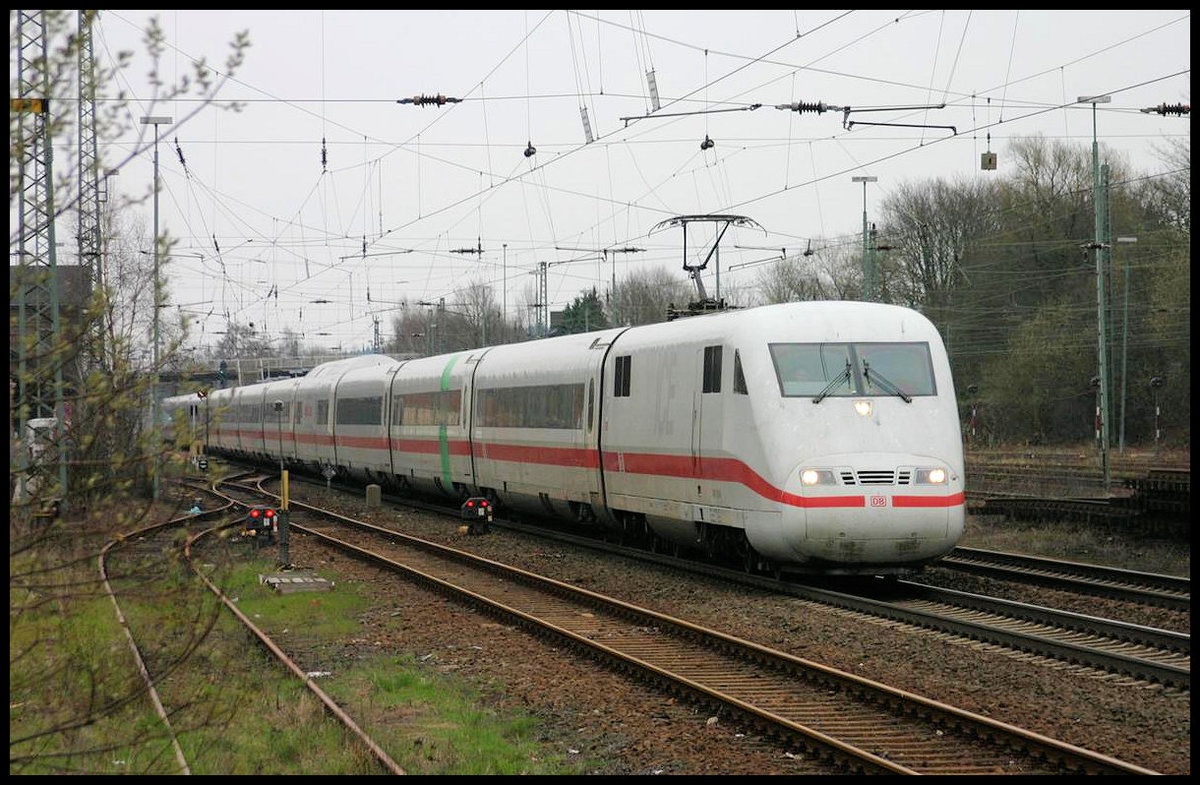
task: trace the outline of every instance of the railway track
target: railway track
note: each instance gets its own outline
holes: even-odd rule
[[[1145,604],[1190,613],[1190,579],[1024,555],[958,547],[940,561],[939,566],[1006,580],[1013,580],[1097,596]]]
[[[154,524],[118,537],[105,545],[97,560],[102,582],[113,604],[118,621],[125,634],[140,675],[147,686],[147,692],[156,711],[168,733],[180,772],[186,774],[192,773],[169,721],[169,714],[159,696],[154,675],[161,671],[135,635],[112,583],[120,578],[110,569],[114,558],[131,558],[140,564],[137,574],[144,574],[147,560],[161,562],[169,553],[181,551],[195,575],[281,663],[303,681],[322,703],[328,712],[359,740],[387,773],[404,774],[404,770],[372,739],[277,646],[255,626],[192,560],[192,548],[196,543],[230,525],[241,522],[242,516],[235,511],[236,503],[224,496],[224,504],[198,514],[188,514]],[[212,489],[202,484],[184,483],[191,491],[213,493]],[[216,525],[193,532],[195,522],[218,520]],[[186,529],[186,539],[181,542],[173,536],[172,530],[179,527]],[[261,480],[265,475],[255,475]]]
[[[199,515],[183,515],[130,532],[108,542],[102,548],[96,560],[102,587],[109,598],[149,700],[165,731],[180,773],[191,774],[191,767],[181,746],[167,710],[159,693],[155,675],[169,671],[171,663],[163,651],[147,649],[135,634],[120,598],[154,580],[152,575],[162,567],[162,562],[169,554],[180,550],[180,543],[173,535],[176,528],[187,526],[201,520],[219,518],[226,514],[231,504]],[[173,647],[175,656],[182,656],[180,649],[190,648],[190,643]],[[208,630],[190,626],[201,638]]]
[[[709,629],[454,549],[293,502],[292,529],[528,629],[566,642],[576,650],[680,694],[739,716],[763,730],[852,771],[910,773],[1154,773],[1133,765]]]
[[[561,530],[497,519],[493,525],[533,536],[565,542],[700,575],[709,576],[863,614],[997,646],[1019,653],[1065,662],[1099,675],[1118,674],[1142,684],[1157,684],[1177,690],[1190,690],[1190,638],[1188,634],[926,585],[914,581],[847,583],[843,591],[789,579],[756,575],[671,554],[656,553]],[[458,513],[443,506],[388,497],[391,501],[438,515],[457,517]]]
[[[841,590],[779,578],[748,575],[741,571],[670,555],[653,554],[637,549],[501,520],[493,525],[634,558],[705,576],[709,576],[863,614],[986,643],[1091,669],[1098,673],[1117,673],[1145,683],[1153,683],[1190,691],[1190,638],[1188,634],[921,584],[911,581],[848,582]]]

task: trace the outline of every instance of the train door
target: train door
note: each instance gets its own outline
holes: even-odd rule
[[[387,461],[390,478],[394,478],[396,474],[396,463],[394,456],[392,433],[394,411],[393,398],[394,400],[393,385],[397,374],[408,361],[402,361],[387,373],[387,380],[384,393],[383,430],[387,453]]]
[[[713,497],[712,481],[718,471],[722,442],[723,399],[721,395],[723,348],[720,344],[701,347],[696,351],[695,385],[693,391],[692,446],[692,469],[697,481],[697,496],[711,501]]]

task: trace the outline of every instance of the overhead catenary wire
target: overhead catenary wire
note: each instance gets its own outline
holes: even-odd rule
[[[537,186],[539,194],[544,198],[548,195],[549,191],[543,189],[552,189],[556,187],[557,183],[550,183],[546,181],[546,174],[545,170],[540,170],[537,176],[540,181]],[[617,197],[615,198],[610,193],[609,198],[609,202],[612,206],[614,211],[618,208],[618,202],[627,216],[631,213],[626,209],[629,204],[628,200]],[[330,225],[324,233],[328,237],[332,239],[337,236],[336,226]],[[426,160],[430,160],[423,155],[428,152],[429,144],[423,144],[421,151],[422,154],[421,159]],[[331,208],[337,208],[337,202],[326,200],[326,204]],[[479,194],[477,191],[473,196],[473,201],[478,202],[479,200]],[[379,232],[381,239],[385,233],[383,230],[382,220]],[[808,178],[813,181],[814,188],[818,186],[814,176],[814,178]],[[810,141],[810,156],[813,152],[813,143]],[[424,218],[427,211],[421,210],[421,217]],[[610,216],[609,220],[615,225],[615,220]],[[597,28],[599,31],[601,23],[597,21]],[[630,144],[637,144],[637,140],[632,140]],[[727,174],[727,168],[721,174]],[[709,80],[706,79],[704,83],[708,84]],[[421,142],[426,142],[426,140],[422,138]],[[630,149],[627,144],[626,149]],[[483,83],[481,81],[481,89]],[[490,143],[488,146],[490,151]],[[640,205],[637,209],[641,209]],[[478,169],[473,170],[478,172]],[[725,166],[724,162],[722,165]]]

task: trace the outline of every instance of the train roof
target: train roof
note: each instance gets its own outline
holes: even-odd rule
[[[317,365],[306,374],[304,378],[313,378],[332,373],[341,372],[353,369],[383,365],[393,364],[400,361],[386,355],[378,354],[367,354],[354,357],[331,361]]]
[[[764,339],[769,341],[790,340],[809,342],[823,342],[877,340],[895,341],[912,340],[929,340],[937,335],[936,329],[923,314],[904,306],[856,301],[807,301],[776,304],[716,312],[633,328],[621,337],[620,344],[627,346],[693,338],[697,340],[724,339],[745,340]]]

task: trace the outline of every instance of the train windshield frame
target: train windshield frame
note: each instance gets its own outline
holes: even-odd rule
[[[911,397],[938,395],[929,342],[823,342],[819,343],[772,343],[768,344],[781,397],[814,397],[822,394],[826,397],[883,396],[894,394],[886,385],[882,386],[868,374],[864,374],[864,364],[881,379],[891,383]],[[845,374],[847,362],[853,372],[830,390],[825,389],[838,377]]]

